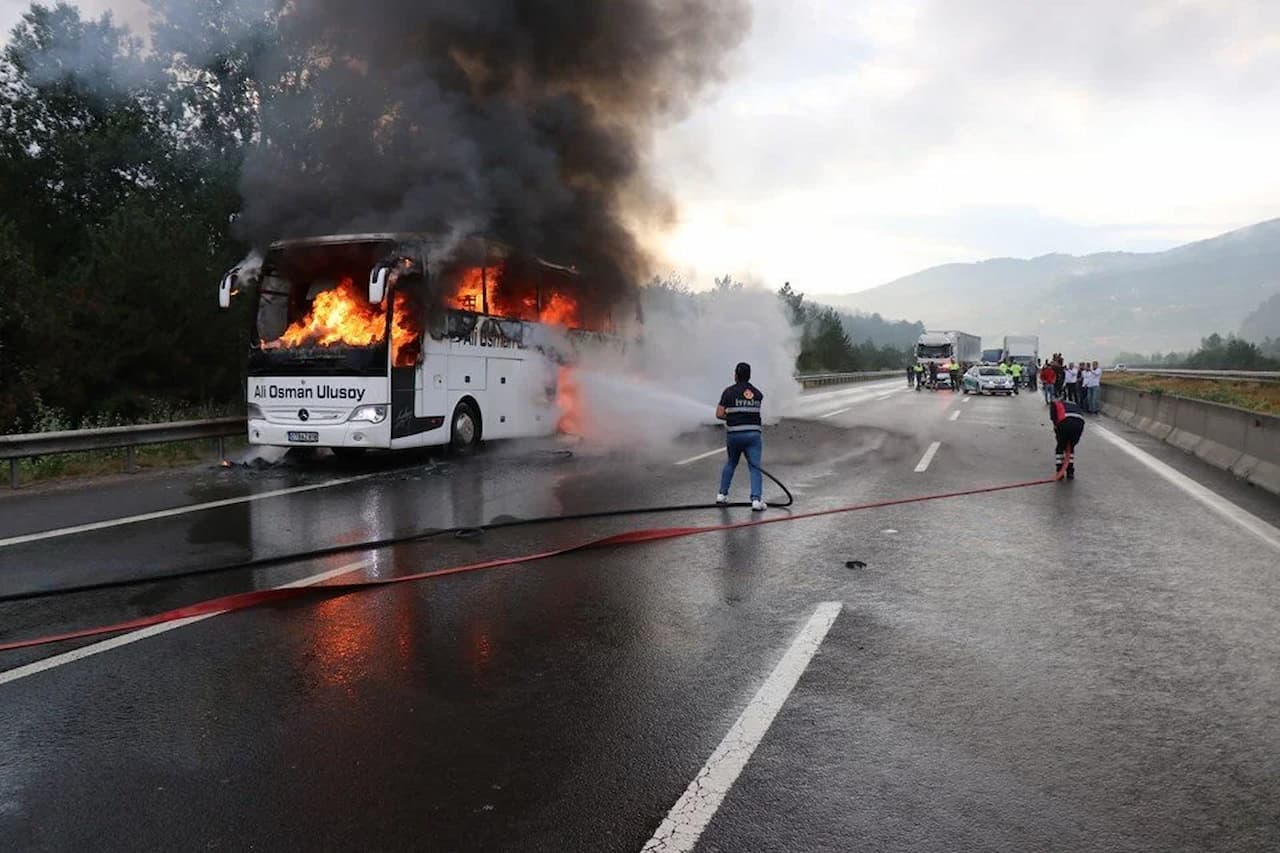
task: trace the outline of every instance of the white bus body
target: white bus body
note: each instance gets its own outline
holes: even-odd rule
[[[259,270],[229,273],[219,294],[256,286],[254,340],[246,385],[249,443],[259,445],[345,449],[395,449],[441,445],[474,446],[482,439],[546,436],[555,433],[561,414],[557,401],[560,369],[591,336],[536,321],[513,319],[442,306],[425,262],[402,258],[408,241],[401,235],[358,235],[276,243]],[[402,346],[388,317],[384,338],[366,345],[285,345],[284,323],[290,331],[317,313],[315,295],[343,290],[332,283],[344,277],[348,296],[353,276],[348,268],[313,280],[297,272],[290,281],[289,268],[305,269],[308,259],[328,251],[348,252],[352,270],[368,259],[390,255],[391,261],[376,260],[365,273],[371,297],[360,311],[390,313],[398,324],[402,318],[399,290],[415,286],[421,291],[414,300],[404,299],[406,314],[414,314],[419,334]],[[290,251],[305,253],[302,261],[287,259]],[[413,276],[395,275],[406,269],[417,270]]]

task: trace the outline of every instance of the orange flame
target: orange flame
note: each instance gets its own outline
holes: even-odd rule
[[[541,292],[541,308],[538,304],[539,294],[536,286],[528,284],[503,281],[503,267],[497,266],[485,270],[479,267],[465,269],[458,277],[448,304],[454,308],[479,312],[486,309],[490,315],[575,328],[581,327],[582,319],[579,303],[571,296],[559,291]],[[512,290],[521,294],[520,298],[512,298],[509,294]],[[486,283],[488,287],[487,299],[485,291]]]
[[[484,269],[477,267],[466,269],[459,278],[454,295],[451,300],[452,307],[470,311],[481,312],[485,305],[484,290],[486,275]]]
[[[288,327],[276,341],[262,343],[263,348],[342,345],[353,346],[369,346],[383,342],[386,332],[386,314],[377,306],[371,305],[358,290],[351,277],[341,279],[337,287],[317,295],[308,314]],[[394,312],[392,326],[392,357],[394,365],[403,366],[401,361],[411,353],[404,348],[418,338],[419,330],[412,316],[408,299],[403,293],[397,292],[394,297]]]
[[[558,292],[552,294],[544,300],[539,319],[544,323],[578,328],[581,324],[578,305],[572,298]]]
[[[569,367],[560,367],[558,371],[556,391],[556,405],[560,416],[557,426],[557,432],[572,435],[581,435],[582,426],[581,395],[574,370]]]

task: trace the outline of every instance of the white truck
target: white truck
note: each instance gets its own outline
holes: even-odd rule
[[[982,353],[980,337],[959,331],[927,331],[919,336],[915,350],[916,362],[924,364],[932,362],[942,365],[958,363],[963,371],[980,362]]]
[[[1034,369],[1039,358],[1038,353],[1038,337],[1027,335],[1010,335],[1004,337],[1004,358],[1013,360],[1023,365],[1024,371],[1029,368]]]

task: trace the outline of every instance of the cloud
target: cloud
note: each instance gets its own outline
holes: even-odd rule
[[[145,4],[145,0],[82,0],[70,4],[77,6],[85,17],[96,18],[106,12],[111,13],[116,24],[128,26],[134,33],[146,37],[149,27],[150,13]],[[0,0],[0,30],[3,34],[5,41],[15,25],[20,21],[21,17],[32,5],[30,0]],[[52,6],[58,0],[41,0],[46,5]]]
[[[737,73],[716,100],[663,138],[658,154],[682,207],[680,224],[666,246],[676,265],[719,270],[750,269],[815,291],[865,288],[940,261],[1065,251],[1162,248],[1276,215],[1274,202],[1280,183],[1271,165],[1280,134],[1269,91],[1280,68],[1280,4],[1253,1],[1024,3],[1017,0],[923,0],[913,3],[758,0],[755,32],[737,56]]]

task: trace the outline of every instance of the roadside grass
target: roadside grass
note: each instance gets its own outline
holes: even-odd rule
[[[62,479],[89,478],[126,472],[127,449],[119,449],[50,455],[19,460],[19,486]],[[185,467],[202,463],[216,463],[220,461],[215,441],[205,439],[196,441],[176,442],[135,447],[135,462],[138,471]],[[248,447],[247,439],[238,436],[224,438],[225,453],[229,455]],[[8,483],[7,467],[4,471],[4,484]]]
[[[126,448],[50,455],[21,459],[18,464],[18,484],[26,485],[63,479],[86,478],[120,473],[126,470],[128,452]],[[228,407],[219,405],[173,406],[156,402],[150,406],[142,417],[128,420],[115,416],[102,415],[86,417],[78,423],[73,423],[58,410],[48,407],[38,407],[33,432],[50,432],[74,429],[87,429],[204,419],[229,415]],[[208,439],[174,442],[134,447],[135,463],[138,471],[183,467],[207,462],[218,463],[217,441]],[[247,447],[247,439],[240,436],[224,437],[225,452],[229,455]],[[7,463],[3,468],[4,486],[9,484],[9,472]]]
[[[1199,379],[1145,375],[1139,372],[1127,373],[1109,372],[1104,378],[1104,382],[1155,394],[1169,394],[1233,406],[1261,413],[1280,414],[1280,383],[1221,379]]]

